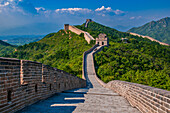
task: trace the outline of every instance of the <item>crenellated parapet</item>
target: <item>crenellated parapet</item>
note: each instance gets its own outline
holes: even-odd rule
[[[61,92],[67,90],[84,87],[86,86],[86,81],[68,73],[58,69],[45,65],[41,63],[25,60],[21,60],[8,58],[4,58],[0,57],[0,113],[7,113],[14,112],[38,101],[42,99],[45,99],[53,95],[53,94]]]

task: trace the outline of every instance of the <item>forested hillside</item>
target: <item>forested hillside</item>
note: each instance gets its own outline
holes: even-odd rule
[[[136,27],[129,30],[128,32],[137,33],[137,34],[149,36],[153,38],[162,42],[170,44],[170,17],[167,17],[160,20],[156,21],[154,21],[150,22],[140,27]]]
[[[95,63],[96,71],[99,77],[106,83],[112,80],[121,80],[143,84],[159,88],[170,90],[170,47],[161,45],[157,42],[153,42],[148,39],[132,35],[128,33],[120,32],[116,30],[99,24],[94,22],[90,22],[87,29],[83,26],[85,25],[75,26],[83,30],[89,32],[95,39],[101,33],[105,33],[109,38],[109,47],[105,47],[103,50],[95,55]],[[65,71],[71,73],[80,77],[82,73],[82,62],[83,54],[86,50],[90,49],[95,42],[91,42],[89,46],[84,38],[83,34],[79,35],[75,34],[70,31],[65,32],[64,30],[61,30],[57,33],[53,33],[49,34],[39,41],[21,46],[18,47],[17,50],[9,54],[3,55],[6,57],[10,57],[29,60],[41,62],[41,63],[52,66]],[[128,43],[122,42],[121,38],[128,38]]]
[[[80,26],[76,26],[79,28],[86,31],[90,32],[92,36],[96,37],[100,33],[106,33],[109,38],[109,47],[104,47],[103,51],[100,52],[95,55],[95,59],[96,71],[99,77],[106,83],[112,80],[120,80],[138,83],[148,85],[154,87],[170,90],[170,76],[169,78],[170,72],[170,47],[161,45],[155,42],[150,41],[150,40],[135,36],[131,35],[127,33],[120,32],[114,29],[107,27],[104,26],[94,22],[91,22],[88,27],[89,28],[84,28],[84,25]],[[128,43],[124,43],[121,41],[121,37],[126,38],[128,38]]]
[[[6,55],[6,57],[11,57],[20,59],[24,59],[33,61],[37,61],[47,65],[49,65],[53,67],[57,67],[57,68],[65,71],[78,76],[80,77],[82,73],[82,64],[83,52],[91,48],[93,46],[88,44],[87,43],[82,35],[80,35],[80,36],[76,34],[71,32],[72,31],[67,31],[67,33],[63,30],[61,30],[57,33],[53,33],[49,34],[46,36],[41,40],[40,41],[24,45],[25,46],[19,46],[16,51],[10,54]]]
[[[5,56],[3,55],[8,54],[14,51],[15,50],[15,46],[9,44],[5,42],[0,40],[0,57]]]

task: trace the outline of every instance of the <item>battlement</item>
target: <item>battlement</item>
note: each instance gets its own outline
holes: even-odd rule
[[[14,112],[24,107],[34,103],[42,99],[45,99],[56,93],[58,93],[67,90],[84,87],[86,86],[86,81],[68,73],[63,71],[56,68],[51,67],[38,62],[36,62],[25,60],[21,60],[9,58],[4,58],[0,57],[0,112],[3,113],[10,112]]]
[[[74,26],[72,26],[68,24],[64,24],[64,29],[65,31],[69,30],[79,35],[82,33],[84,34],[85,39],[88,43],[89,45],[91,40],[95,40],[89,33],[79,29]]]

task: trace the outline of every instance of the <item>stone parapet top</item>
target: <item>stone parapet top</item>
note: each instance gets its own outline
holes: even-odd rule
[[[134,86],[139,87],[145,90],[153,92],[157,94],[159,94],[163,96],[165,96],[169,98],[170,98],[170,91],[165,90],[153,87],[145,85],[134,83],[123,81],[117,80],[116,80],[109,82],[108,85],[113,83],[117,83],[115,82],[125,84],[131,85],[128,87],[133,87]],[[109,85],[109,87],[110,87],[110,86]]]
[[[0,60],[6,60],[17,61],[21,61],[18,59],[14,58],[10,58],[0,57]]]

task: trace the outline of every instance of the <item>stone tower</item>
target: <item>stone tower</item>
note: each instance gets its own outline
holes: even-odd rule
[[[106,35],[106,34],[101,33],[101,35],[100,33],[97,39],[96,37],[96,44],[100,45],[101,47],[103,45],[108,46],[109,45],[109,41]]]
[[[89,23],[92,22],[92,19],[86,19],[85,27],[87,28]]]
[[[69,24],[64,24],[64,29],[65,31],[69,30]]]

